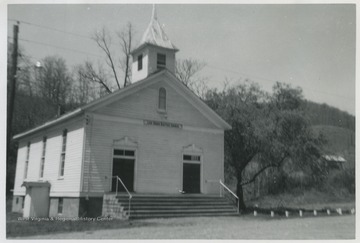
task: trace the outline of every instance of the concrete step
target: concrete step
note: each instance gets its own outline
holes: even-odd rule
[[[215,198],[217,199],[209,198],[195,198],[197,199],[191,198],[132,198],[131,201],[134,202],[226,202],[227,200],[223,198]],[[118,198],[116,199],[120,202],[127,202],[130,200],[127,198]]]
[[[216,202],[209,201],[203,202],[185,201],[180,201],[182,202],[174,201],[168,201],[160,202],[162,201],[156,202],[152,201],[148,202],[131,201],[131,205],[135,205],[133,206],[140,205],[148,205],[150,206],[155,205],[153,206],[160,205],[166,206],[173,205],[190,206],[205,205],[203,206],[210,205],[230,205],[229,202],[225,201],[214,201]],[[117,202],[120,203],[124,206],[128,205],[130,203],[127,201],[121,201]]]
[[[143,195],[139,194],[134,196],[131,200],[131,211],[129,212],[129,199],[126,194],[115,196],[116,200],[107,201],[107,205],[103,207],[109,210],[121,206],[124,212],[131,213],[130,214],[132,219],[143,218],[180,217],[207,216],[231,216],[238,215],[236,209],[227,199],[217,196],[205,196],[200,194],[192,195]]]
[[[160,209],[140,210],[131,209],[131,213],[136,213],[136,214],[140,213],[155,214],[176,214],[195,213],[200,213],[205,212],[203,213],[208,213],[212,212],[212,213],[231,212],[236,212],[236,210],[231,208],[229,209],[221,209],[217,208],[205,209],[197,209],[190,208],[186,209],[174,209],[170,210]]]
[[[215,198],[191,198],[171,197],[161,197],[163,198],[157,197],[151,197],[147,198],[141,197],[134,197],[130,200],[135,201],[149,201],[147,200],[155,201],[189,201],[187,200],[194,201],[221,201],[226,200],[223,198],[219,198],[221,197]],[[117,200],[124,201],[128,201],[129,199],[130,198],[118,197],[117,196]]]
[[[147,213],[141,214],[130,214],[130,219],[135,219],[154,218],[163,218],[182,217],[200,217],[219,216],[238,216],[238,213],[234,212],[225,212],[217,213],[211,212],[205,213],[207,212],[203,212],[201,213],[182,214],[145,214]]]
[[[178,210],[197,209],[232,209],[234,208],[230,205],[220,205],[216,206],[210,205],[202,206],[204,205],[185,206],[173,205],[168,206],[156,205],[151,206],[145,205],[139,205],[135,206],[131,205],[131,209],[134,210],[155,210],[159,209],[164,210]],[[124,210],[128,210],[128,206],[124,206]]]

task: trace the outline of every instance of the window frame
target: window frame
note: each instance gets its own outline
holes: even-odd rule
[[[158,93],[158,111],[161,112],[166,112],[167,110],[167,92],[165,88],[164,87],[160,87]]]
[[[141,54],[137,56],[137,63],[138,61],[137,66],[138,66],[137,70],[139,71],[143,69],[143,54]]]
[[[42,157],[41,155],[40,165],[40,169],[39,178],[42,179],[43,179],[44,175],[45,161],[46,152],[47,138],[45,135],[43,138]]]
[[[60,158],[59,175],[59,179],[62,179],[64,176],[65,168],[66,150],[68,129],[64,129],[62,134],[62,138],[61,151]]]
[[[162,53],[157,53],[157,69],[161,69],[166,67],[166,54]],[[162,59],[163,57],[163,61]]]
[[[21,208],[24,209],[25,201],[25,196],[22,196]]]
[[[64,199],[63,197],[59,197],[58,200],[57,214],[62,215],[63,213]]]
[[[28,174],[29,161],[30,153],[31,143],[30,140],[27,144],[27,149],[26,156],[24,172],[24,180],[26,180],[28,176]]]

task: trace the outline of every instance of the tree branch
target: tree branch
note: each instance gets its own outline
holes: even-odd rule
[[[249,184],[255,181],[255,180],[262,172],[271,167],[275,167],[279,168],[285,160],[287,157],[287,153],[286,156],[285,154],[278,163],[272,163],[267,165],[262,168],[256,173],[255,173],[251,179],[245,182],[242,182],[241,185],[242,186]]]
[[[115,67],[111,53],[109,47],[110,41],[111,40],[106,38],[107,36],[107,34],[105,28],[103,28],[101,33],[97,32],[98,33],[95,33],[93,38],[94,40],[97,44],[105,53],[107,57],[109,62],[108,64],[111,68],[114,75],[115,80],[119,89],[120,89],[120,85],[118,79]]]

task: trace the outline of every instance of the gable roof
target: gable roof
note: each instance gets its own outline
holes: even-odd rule
[[[225,121],[208,106],[196,95],[187,87],[179,80],[176,77],[176,76],[166,69],[160,71],[152,74],[146,78],[123,88],[108,95],[93,101],[71,112],[67,113],[60,117],[54,120],[45,123],[37,127],[22,133],[14,136],[13,139],[19,139],[26,136],[55,125],[73,118],[85,113],[87,111],[94,111],[103,107],[111,103],[126,97],[130,95],[135,93],[140,90],[162,80],[160,76],[165,76],[168,78],[169,84],[175,88],[175,90],[180,91],[179,93],[186,99],[202,114],[215,125],[219,128],[226,130],[231,129],[231,126]]]

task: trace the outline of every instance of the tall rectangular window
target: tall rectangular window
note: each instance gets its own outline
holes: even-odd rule
[[[28,173],[29,157],[30,151],[30,147],[31,143],[29,142],[28,141],[27,147],[27,151],[25,163],[24,174],[24,179],[27,179]]]
[[[60,171],[59,176],[62,177],[64,176],[65,161],[66,149],[67,135],[67,131],[66,128],[63,132],[62,139],[62,148],[60,164]]]
[[[59,198],[58,201],[58,214],[62,214],[63,212],[63,198]]]
[[[143,64],[142,59],[143,61],[143,55],[142,54],[138,56],[138,70],[142,70]]]
[[[41,158],[40,169],[40,178],[43,178],[44,174],[45,157],[46,151],[46,147],[47,137],[44,137],[43,140],[42,154]]]
[[[159,94],[158,109],[162,111],[166,111],[166,89],[162,87],[159,90]]]
[[[167,55],[163,54],[158,53],[157,56],[157,67],[158,69],[165,68],[166,66],[166,56]]]

